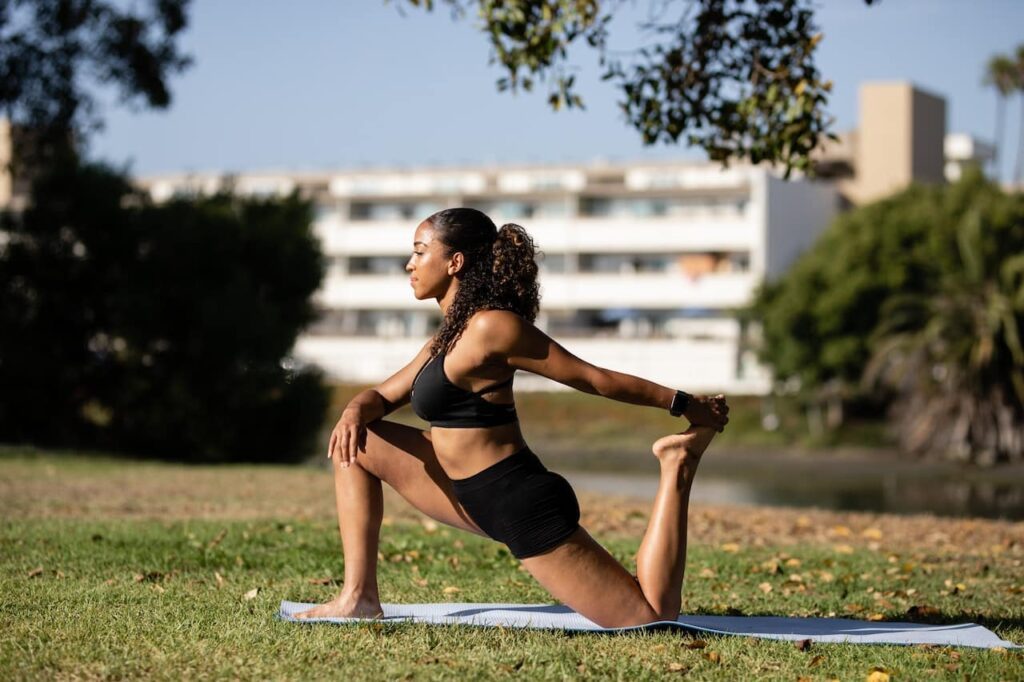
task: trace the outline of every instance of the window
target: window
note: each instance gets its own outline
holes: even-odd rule
[[[566,260],[564,254],[555,254],[549,255],[542,252],[538,259],[539,268],[542,272],[553,273],[564,273],[566,270]]]
[[[579,271],[585,273],[618,273],[622,274],[666,272],[675,267],[675,258],[670,254],[579,254]]]
[[[404,220],[423,219],[442,208],[440,204],[433,202],[369,202],[364,201],[360,202],[353,202],[350,207],[350,219],[354,221],[369,220]]]
[[[407,260],[400,256],[351,256],[349,260],[349,274],[358,275],[391,275],[404,273]]]

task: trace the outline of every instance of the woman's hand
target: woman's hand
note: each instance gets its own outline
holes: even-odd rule
[[[358,407],[350,406],[345,409],[331,433],[327,457],[337,456],[339,465],[347,467],[355,461],[359,445],[365,449],[366,423]]]
[[[728,421],[729,408],[723,394],[715,396],[692,396],[688,404],[684,415],[693,426],[705,426],[713,428],[721,433]]]

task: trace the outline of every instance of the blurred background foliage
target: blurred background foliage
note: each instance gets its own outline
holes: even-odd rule
[[[32,189],[26,206],[10,208],[0,218],[0,403],[0,440],[56,447],[88,448],[186,460],[295,461],[309,456],[329,399],[320,369],[297,367],[287,357],[300,330],[314,318],[311,296],[320,286],[325,265],[312,229],[312,205],[295,194],[282,198],[243,198],[225,190],[214,196],[179,197],[158,205],[133,187],[128,172],[85,160],[90,134],[103,127],[93,92],[96,85],[115,87],[124,103],[165,109],[171,103],[170,77],[187,69],[193,60],[178,49],[177,40],[188,24],[189,0],[150,0],[129,5],[101,0],[22,0],[0,6],[0,107],[16,129],[10,169]]]
[[[782,278],[761,288],[749,314],[763,323],[760,356],[775,369],[781,391],[802,395],[810,411],[853,400],[873,400],[890,408],[900,443],[909,451],[987,463],[1024,458],[1024,351],[1024,195],[1006,193],[974,171],[952,186],[914,186],[889,198],[842,214]],[[830,410],[839,417],[824,420],[833,424],[841,420],[842,408]]]
[[[49,169],[36,180],[29,208],[2,216],[9,241],[0,255],[0,415],[0,440],[99,449],[195,460],[297,460],[307,456],[326,409],[327,397],[318,368],[289,368],[286,357],[299,331],[314,318],[311,296],[321,282],[325,264],[311,230],[312,206],[295,195],[280,200],[243,198],[224,193],[208,197],[179,198],[156,206],[124,174],[103,165],[74,163]]]

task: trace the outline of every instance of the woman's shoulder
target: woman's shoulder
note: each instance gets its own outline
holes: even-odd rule
[[[490,350],[500,350],[508,347],[529,328],[533,326],[526,318],[513,311],[498,309],[488,309],[475,312],[468,320],[465,331],[474,338],[475,342]]]

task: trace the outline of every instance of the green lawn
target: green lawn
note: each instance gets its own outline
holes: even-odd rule
[[[354,626],[298,625],[275,620],[279,600],[314,601],[330,598],[343,572],[336,526],[330,515],[329,476],[312,468],[256,467],[191,467],[38,453],[27,457],[15,451],[0,456],[0,587],[3,636],[0,640],[0,679],[221,677],[226,678],[485,678],[493,676],[639,678],[686,674],[696,679],[864,679],[878,668],[896,679],[1022,679],[1024,656],[1015,651],[882,646],[816,645],[802,651],[790,643],[732,637],[695,639],[672,633],[570,636],[549,632],[366,623]],[[869,619],[983,623],[1007,639],[1024,642],[1024,578],[1021,524],[980,521],[962,522],[734,508],[698,510],[685,593],[687,612],[721,614],[835,615]],[[548,596],[499,544],[421,521],[388,498],[388,521],[382,535],[380,581],[386,602],[487,601],[546,602]],[[639,541],[636,524],[624,523],[596,534],[629,567]],[[595,498],[580,499],[593,517],[626,518],[636,515]],[[784,537],[769,525],[779,520],[816,531]]]

